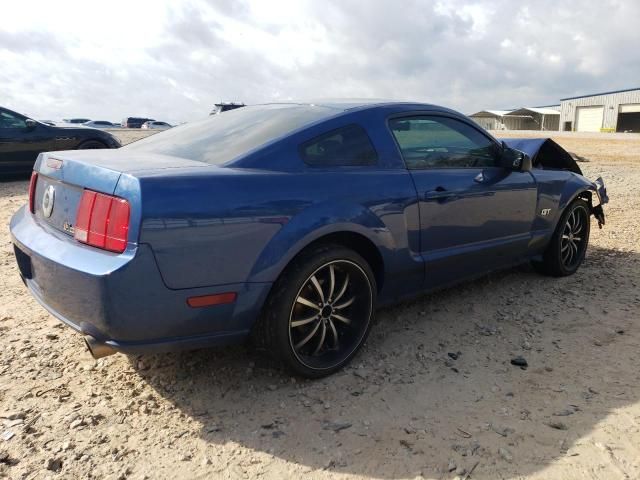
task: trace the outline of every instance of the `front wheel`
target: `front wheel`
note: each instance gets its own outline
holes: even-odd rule
[[[333,373],[348,363],[363,344],[372,323],[376,298],[376,287],[375,278],[367,262],[354,251],[340,246],[323,245],[306,251],[293,261],[276,283],[268,301],[262,318],[263,326],[261,333],[267,350],[285,363],[288,368],[300,375],[310,378],[319,378]]]
[[[564,211],[548,246],[544,253],[542,262],[533,262],[533,266],[542,273],[557,277],[570,275],[576,272],[584,258],[588,243],[590,231],[590,220],[589,205],[583,199],[576,199]]]

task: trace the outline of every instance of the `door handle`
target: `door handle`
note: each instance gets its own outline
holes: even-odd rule
[[[434,190],[425,192],[424,199],[428,201],[432,200],[441,201],[454,199],[459,197],[458,193],[450,191],[448,191],[441,187],[439,187]]]

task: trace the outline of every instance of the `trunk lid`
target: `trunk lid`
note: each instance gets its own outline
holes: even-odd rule
[[[35,217],[56,229],[69,235],[73,235],[78,207],[84,188],[98,192],[113,195],[122,174],[140,171],[160,170],[170,168],[194,167],[207,168],[208,164],[179,158],[145,153],[133,154],[107,149],[103,150],[86,150],[45,153],[40,155],[34,168],[38,175],[34,196]]]

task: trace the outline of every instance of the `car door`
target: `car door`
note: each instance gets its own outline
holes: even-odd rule
[[[457,117],[440,114],[415,114],[390,118],[389,125],[414,181],[419,199],[420,233],[420,246],[425,265],[425,288],[434,288],[515,263],[526,255],[535,213],[537,196],[535,180],[529,172],[513,171],[500,166],[501,145],[472,123]]]
[[[48,131],[49,127],[39,123],[28,125],[26,117],[0,108],[0,169],[5,172],[13,173],[26,172],[32,169],[39,153],[51,150],[52,142],[51,136]]]

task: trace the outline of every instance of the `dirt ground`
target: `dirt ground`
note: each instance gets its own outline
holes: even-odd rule
[[[11,215],[26,201],[27,181],[0,182],[0,354],[0,476],[18,479],[74,478],[244,478],[501,479],[640,479],[640,239],[640,136],[577,135],[565,134],[556,137],[560,144],[591,161],[580,165],[589,178],[605,177],[611,198],[605,230],[594,225],[586,262],[575,276],[561,279],[544,278],[524,266],[380,311],[367,345],[346,370],[322,381],[305,381],[287,376],[244,347],[137,357],[116,355],[95,361],[86,352],[80,335],[61,325],[29,295],[18,277],[7,227]],[[516,354],[524,356],[530,365],[525,371],[509,363]]]
[[[120,141],[124,145],[128,144],[159,132],[161,130],[154,130],[132,129],[114,129],[112,130],[106,130],[110,133],[116,136]]]

